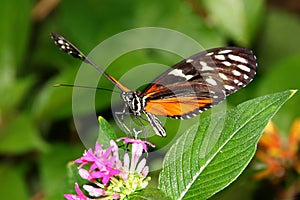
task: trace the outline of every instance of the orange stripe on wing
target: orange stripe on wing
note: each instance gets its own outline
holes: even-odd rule
[[[198,99],[194,97],[177,97],[179,98],[172,97],[174,98],[169,98],[157,100],[152,100],[148,101],[145,107],[146,112],[148,112],[157,115],[172,117],[181,116],[192,112],[199,109],[200,108],[207,106],[211,104],[213,100],[208,98]]]
[[[182,82],[180,83],[176,83],[169,85],[162,85],[156,84],[154,83],[149,86],[143,92],[141,92],[146,94],[145,96],[149,97],[159,92],[164,92],[165,90],[169,90],[173,91],[179,88],[187,88],[192,90],[196,90],[192,88],[194,87],[192,86],[196,86],[198,87],[203,85],[203,87],[204,87],[203,83],[199,82]]]

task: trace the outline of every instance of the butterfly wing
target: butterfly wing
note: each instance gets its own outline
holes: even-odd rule
[[[246,86],[253,78],[256,72],[256,58],[250,50],[238,47],[226,47],[207,50],[194,55],[189,58],[182,61],[168,69],[158,77],[140,93],[145,103],[145,111],[157,115],[184,119],[192,117],[217,104],[223,101],[227,95],[231,94],[241,88]]]

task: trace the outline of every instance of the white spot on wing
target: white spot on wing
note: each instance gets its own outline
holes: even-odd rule
[[[219,76],[224,80],[229,80],[227,76],[225,74],[221,73],[219,73]]]
[[[60,39],[56,41],[58,42],[56,43],[60,44],[64,44],[64,41]]]
[[[188,59],[187,58],[186,63],[191,63],[195,60],[191,59]]]
[[[210,52],[206,54],[206,56],[210,56],[214,54],[214,52]]]
[[[234,90],[235,88],[233,86],[229,85],[224,85],[224,88],[227,90]]]
[[[240,65],[237,65],[238,68],[244,71],[249,72],[250,72],[250,68],[244,65],[238,64]]]
[[[230,54],[229,53],[228,58],[231,59],[233,61],[241,62],[242,63],[246,64],[249,62],[244,58],[236,55]]]
[[[202,71],[207,71],[214,70],[212,67],[208,66],[206,62],[202,61],[199,62],[202,67]]]
[[[225,60],[225,56],[223,55],[215,55],[215,57],[214,55],[215,59],[220,60]]]
[[[203,61],[198,62],[200,63],[200,65],[204,67],[207,66],[207,63]]]
[[[241,76],[241,73],[239,71],[235,70],[233,70],[232,73],[234,76]]]
[[[227,49],[223,50],[217,53],[220,54],[224,54],[232,52],[233,51],[228,49],[226,50]]]
[[[212,85],[216,86],[217,84],[217,83],[214,79],[210,78],[206,78],[206,82]]]
[[[234,78],[233,82],[238,85],[240,84],[238,83],[241,83],[239,80],[235,79]]]
[[[245,80],[249,79],[249,76],[245,74],[244,73],[244,78]]]
[[[245,85],[241,82],[237,83],[238,87],[239,86]]]
[[[173,70],[168,73],[168,75],[172,75],[181,77],[186,79],[187,80],[191,79],[193,76],[194,75],[187,75],[183,74],[182,70],[179,69],[175,69]]]
[[[231,63],[227,61],[225,61],[221,63],[224,64],[224,65],[229,67],[230,65],[231,67]]]

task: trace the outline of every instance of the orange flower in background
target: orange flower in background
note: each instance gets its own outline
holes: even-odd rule
[[[300,159],[298,151],[299,151],[300,139],[300,119],[296,119],[292,125],[288,138],[287,138],[280,134],[274,123],[270,121],[267,126],[258,144],[258,149],[256,153],[256,158],[266,165],[266,168],[262,171],[259,172],[254,175],[254,178],[258,180],[263,179],[268,179],[275,183],[279,182],[284,181],[284,179],[290,172],[300,174]]]

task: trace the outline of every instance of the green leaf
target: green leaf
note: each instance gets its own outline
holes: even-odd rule
[[[24,177],[26,167],[23,166],[25,165],[10,165],[2,163],[0,165],[0,187],[1,199],[11,199],[26,200],[30,199],[29,197],[29,193],[27,190],[28,185],[26,184],[25,179],[25,175]]]
[[[0,152],[3,153],[24,154],[24,153],[35,150],[41,151],[45,151],[48,147],[48,144],[41,138],[40,134],[37,129],[29,115],[28,115],[23,114],[18,116],[9,122],[5,128],[0,136]]]
[[[110,145],[110,140],[116,140],[117,138],[117,136],[115,132],[109,123],[101,116],[98,117],[99,125],[99,132],[97,140],[98,143],[102,144],[103,148],[108,148]]]
[[[21,64],[25,56],[26,48],[29,41],[29,32],[31,17],[30,19],[31,7],[31,1],[4,0],[1,1],[0,14],[0,62],[0,94],[2,94],[0,102],[1,118],[5,118],[12,113],[11,109],[17,107],[26,97],[34,81],[32,77],[25,77],[18,80],[16,75],[19,75],[21,70],[27,70],[28,66],[22,66]]]
[[[64,188],[64,194],[76,194],[75,187],[75,183],[77,183],[81,186],[86,184],[90,184],[90,182],[86,180],[85,180],[79,175],[78,168],[78,164],[77,164],[73,162],[69,162],[67,168],[67,182]],[[84,189],[83,192],[85,192]],[[54,197],[53,200],[55,199]]]
[[[244,0],[202,0],[203,4],[207,10],[209,15],[218,27],[229,37],[240,45],[249,46],[255,35],[258,29],[263,12],[264,8],[264,1],[260,0],[254,0],[250,1]]]
[[[166,155],[163,165],[163,169],[160,175],[159,184],[160,189],[173,199],[206,199],[227,186],[240,175],[252,158],[256,150],[257,143],[264,129],[268,122],[280,108],[296,91],[284,91],[286,92],[277,93],[257,98],[243,103],[226,113],[221,114],[214,118],[207,117],[202,120],[199,127],[195,126],[191,127],[188,131],[179,138]]]
[[[52,86],[59,83],[72,83],[76,73],[75,69],[67,69],[47,82],[37,94],[33,102],[32,110],[32,114],[37,122],[41,123],[45,123],[49,120],[58,119],[68,116],[72,116],[72,88],[56,87]]]
[[[66,193],[75,192],[74,189],[75,178],[77,178],[76,181],[83,180],[79,178],[78,169],[77,170],[78,164],[72,164],[71,160],[74,160],[81,156],[84,150],[82,146],[71,144],[56,143],[51,146],[47,152],[42,154],[39,158],[39,167],[40,175],[43,187],[44,187],[43,191],[47,200],[51,200],[62,199],[64,192]],[[71,166],[73,170],[73,174],[71,176],[70,171]],[[68,163],[68,169],[65,168]]]
[[[26,47],[29,40],[29,34],[31,18],[31,1],[6,0],[1,1],[0,14],[0,49],[0,67],[6,70],[11,72],[17,68],[25,55]]]
[[[134,194],[129,197],[130,200],[138,200],[142,199],[149,200],[158,200],[156,199],[170,200],[170,198],[166,197],[166,195],[160,190],[156,188],[147,187],[146,189],[140,192]]]
[[[78,164],[76,164],[73,162],[69,162],[67,168],[67,183],[66,185],[64,194],[76,194],[75,188],[75,183],[78,183],[79,185],[83,185],[89,182],[81,178],[78,172]]]
[[[25,77],[27,78],[19,79],[13,83],[6,85],[5,80],[4,80],[0,78],[0,94],[4,94],[0,100],[0,108],[2,113],[0,114],[8,116],[12,114],[12,110],[16,108],[18,106],[23,104],[24,103],[24,99],[28,98],[30,91],[31,88],[34,82],[34,81],[33,77]],[[1,74],[4,76],[6,75]]]

